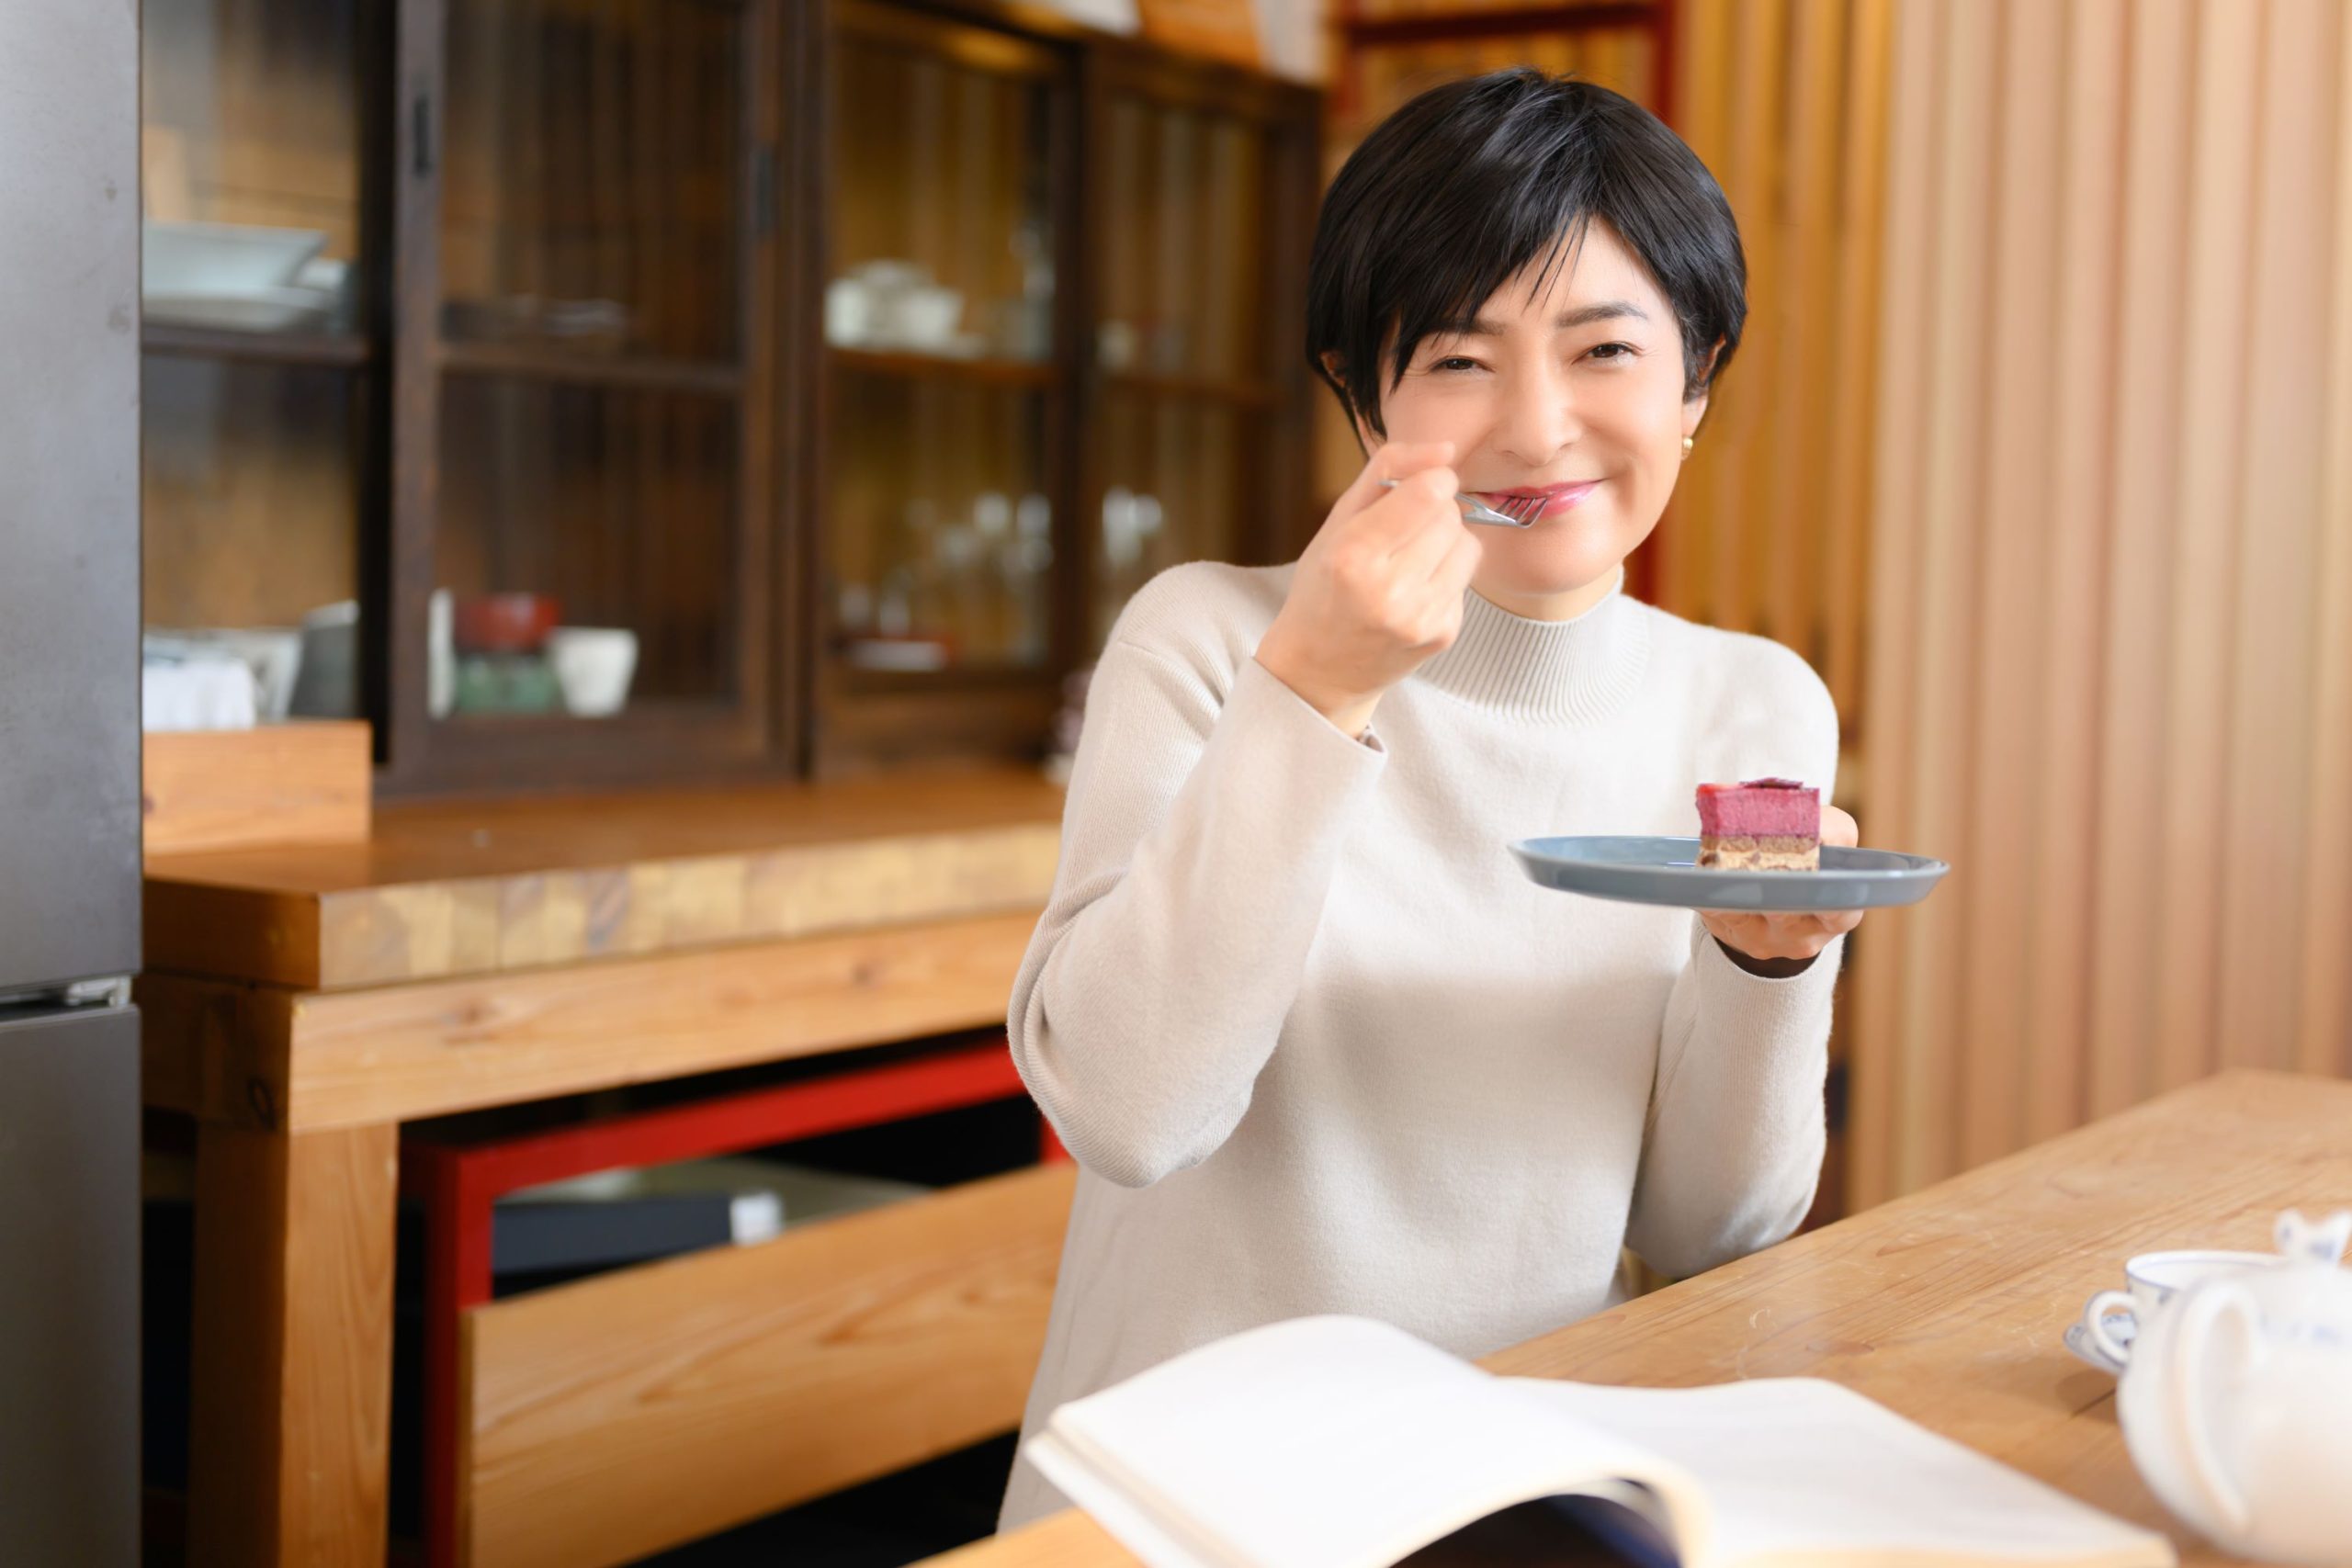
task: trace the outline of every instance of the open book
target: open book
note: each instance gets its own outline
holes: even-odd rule
[[[1360,1318],[1323,1316],[1274,1324],[1188,1352],[1110,1389],[1061,1406],[1023,1450],[1044,1475],[1153,1568],[1381,1568],[1513,1505],[1555,1497],[1564,1538],[1601,1539],[1623,1562],[1714,1568],[1952,1568],[2034,1564],[2085,1568],[2170,1568],[2177,1559],[2166,1538],[2126,1524],[1916,1425],[1838,1384],[1810,1379],[1763,1380],[1692,1389],[1635,1389],[1493,1377],[1396,1328]]]

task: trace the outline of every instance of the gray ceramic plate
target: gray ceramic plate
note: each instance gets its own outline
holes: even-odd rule
[[[1511,847],[1530,878],[1544,886],[1618,901],[1692,908],[1742,911],[1815,912],[1904,906],[1924,899],[1950,867],[1940,861],[1892,852],[1823,846],[1818,872],[1747,872],[1697,867],[1698,839],[1661,837],[1555,837],[1523,840]]]

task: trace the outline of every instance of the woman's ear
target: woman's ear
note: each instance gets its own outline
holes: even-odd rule
[[[1722,344],[1720,339],[1710,350],[1699,374],[1696,384],[1701,389],[1694,395],[1686,395],[1682,417],[1682,433],[1687,437],[1694,436],[1709,406],[1713,371],[1721,353]]]

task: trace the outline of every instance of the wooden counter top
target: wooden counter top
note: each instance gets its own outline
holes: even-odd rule
[[[2208,1080],[1485,1359],[1496,1373],[1627,1385],[1684,1386],[1759,1377],[1826,1377],[2108,1512],[2172,1535],[2185,1568],[2240,1563],[2167,1516],[2132,1467],[2115,1416],[2115,1379],[2076,1361],[2061,1340],[2092,1291],[2120,1284],[2125,1257],[2172,1246],[2267,1249],[2274,1216],[2287,1206],[2319,1214],[2352,1205],[2352,1082],[2268,1073],[2234,1073]],[[936,1561],[961,1568],[1118,1568],[1136,1562],[1087,1516],[1072,1510]]]
[[[379,809],[367,842],[152,856],[146,866],[146,961],[149,969],[322,990],[453,976],[1039,908],[1047,897],[1057,857],[1063,791],[1034,773],[1001,771],[728,790],[390,806]]]

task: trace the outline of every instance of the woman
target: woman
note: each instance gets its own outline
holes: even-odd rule
[[[1824,1144],[1822,1092],[1838,940],[1859,917],[1701,915],[1566,897],[1526,882],[1504,846],[1535,833],[1693,834],[1697,783],[1788,775],[1830,788],[1838,743],[1832,701],[1802,659],[1771,642],[1693,626],[1622,594],[1622,562],[1656,525],[1745,318],[1743,254],[1728,204],[1696,156],[1647,111],[1600,87],[1519,70],[1438,88],[1400,109],[1355,152],[1329,193],[1311,259],[1308,354],[1355,420],[1370,461],[1296,563],[1274,570],[1195,563],[1159,576],[1124,611],[1095,674],[1069,795],[1057,885],[1016,980],[1009,1023],[1019,1070],[1081,1169],[1027,1430],[1058,1405],[1213,1337],[1287,1316],[1338,1310],[1384,1318],[1464,1356],[1493,1351],[1612,1303],[1623,1246],[1675,1277],[1708,1269],[1789,1235],[1811,1203]],[[1454,495],[1546,498],[1526,531],[1465,525]],[[1002,1513],[1009,1527],[1061,1505],[1042,1477],[1018,1463]],[[1853,843],[1851,818],[1825,809],[1824,839]]]

